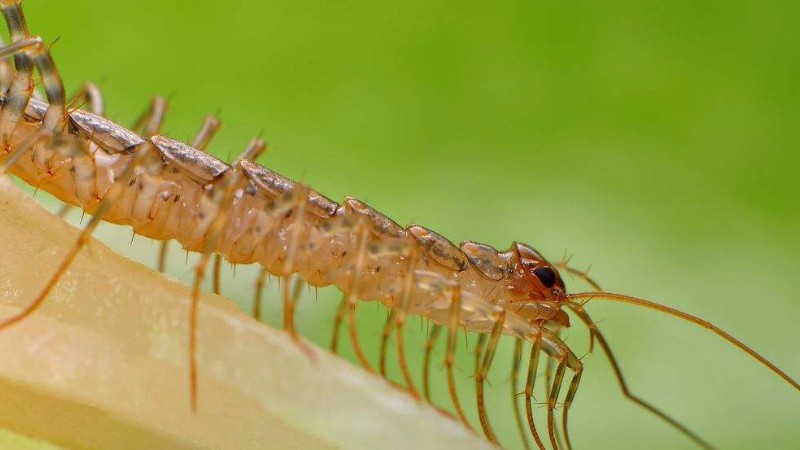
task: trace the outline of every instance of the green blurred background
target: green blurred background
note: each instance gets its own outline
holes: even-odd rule
[[[592,266],[592,273],[609,290],[649,298],[707,318],[759,350],[796,378],[800,376],[800,224],[798,158],[800,3],[736,1],[490,2],[215,1],[26,1],[25,6],[32,32],[57,41],[52,50],[69,90],[90,79],[102,87],[111,118],[130,124],[154,94],[169,95],[171,108],[165,133],[188,141],[206,114],[218,111],[225,128],[210,148],[222,158],[230,158],[262,131],[272,146],[264,163],[339,200],[345,195],[361,198],[401,223],[420,222],[457,242],[468,238],[504,248],[513,240],[527,241],[554,260],[568,252],[579,267]],[[597,302],[589,307],[614,346],[633,390],[670,413],[723,449],[800,449],[800,396],[790,386],[710,333],[650,311]],[[586,373],[572,413],[573,442],[577,449],[695,448],[684,437],[622,398],[601,353],[585,357]],[[518,446],[508,402],[508,352],[503,350],[492,373],[491,419],[506,446]],[[303,299],[299,320],[303,333],[326,345],[337,293],[323,290],[318,301]],[[131,247],[127,230],[106,230],[124,251],[152,264],[158,248],[140,237]],[[249,308],[252,273],[242,268],[224,280],[226,293]],[[359,314],[372,353],[385,312],[368,306]],[[586,333],[570,329],[567,342],[581,355],[586,351]],[[460,361],[464,398],[471,398],[470,359]],[[176,257],[171,272],[188,279],[191,269]],[[418,350],[421,332],[409,344]],[[277,325],[274,309],[267,321]]]

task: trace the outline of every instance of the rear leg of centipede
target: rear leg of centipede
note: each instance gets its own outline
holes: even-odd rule
[[[34,91],[33,74],[33,66],[36,66],[41,76],[49,104],[43,120],[43,129],[51,133],[60,133],[65,129],[67,122],[67,115],[64,89],[59,72],[53,61],[48,48],[39,36],[30,37],[20,0],[4,0],[0,6],[7,23],[12,42],[0,50],[0,57],[15,56],[16,75],[9,90],[0,115],[0,134],[3,140],[3,144],[8,151],[12,134],[23,114],[25,108]]]
[[[132,169],[151,148],[149,142],[145,141],[133,150],[134,156],[133,160],[111,186],[105,197],[99,204],[92,217],[79,235],[75,243],[61,261],[55,272],[50,278],[32,303],[20,312],[0,322],[0,329],[16,324],[40,308],[43,303],[80,252],[89,242],[93,233],[110,207],[119,197],[127,186],[127,181],[132,175]]]

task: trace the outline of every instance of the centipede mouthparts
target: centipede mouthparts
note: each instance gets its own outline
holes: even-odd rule
[[[193,410],[203,410],[203,399],[198,390],[197,357],[198,301],[205,278],[218,273],[221,260],[238,265],[257,265],[262,272],[255,284],[256,315],[260,314],[261,289],[268,274],[280,279],[284,329],[313,362],[318,351],[303,341],[295,324],[295,308],[304,283],[314,287],[335,286],[344,293],[336,316],[332,347],[336,351],[345,336],[363,369],[386,375],[387,360],[393,352],[401,372],[400,386],[421,402],[432,402],[429,389],[436,343],[444,340],[444,367],[449,403],[455,419],[495,444],[555,449],[572,447],[569,417],[584,375],[584,363],[562,337],[562,332],[573,325],[570,316],[589,328],[592,339],[609,361],[625,396],[706,449],[712,447],[700,435],[648,402],[630,392],[609,343],[587,311],[587,302],[612,301],[654,309],[706,328],[749,355],[800,392],[798,382],[760,354],[715,325],[684,312],[640,298],[606,292],[586,273],[564,262],[552,263],[530,245],[515,241],[502,251],[480,242],[466,241],[457,245],[435,231],[418,224],[402,226],[363,201],[348,197],[338,202],[307,186],[281,175],[256,162],[266,149],[266,142],[256,138],[229,164],[203,151],[220,126],[216,117],[209,117],[190,144],[161,134],[167,101],[157,96],[139,122],[129,129],[107,118],[99,89],[93,83],[83,85],[78,102],[88,109],[75,108],[68,100],[59,71],[43,38],[29,33],[20,1],[2,0],[2,9],[12,40],[0,50],[1,58],[15,58],[13,67],[5,61],[0,129],[5,151],[0,168],[90,214],[78,241],[27,308],[0,321],[0,332],[36,313],[102,221],[129,226],[136,234],[166,243],[172,241],[200,255],[194,270],[189,314],[187,387]],[[498,436],[486,406],[485,389],[501,338],[515,340],[509,405],[518,433],[512,436]],[[364,301],[377,301],[389,311],[377,360],[367,355],[361,344],[355,313]],[[474,371],[475,399],[459,395],[455,362],[461,332],[477,336]],[[423,374],[413,374],[407,359],[411,350],[405,343],[404,330],[411,317],[422,317],[430,326],[429,339],[423,351]],[[591,286],[591,292],[568,292],[562,273],[574,276]],[[34,88],[34,70],[40,74],[44,97],[39,99]],[[477,417],[469,417],[465,402],[474,402]],[[542,390],[544,407],[539,409],[535,390]],[[166,244],[162,245],[160,268],[165,267]]]

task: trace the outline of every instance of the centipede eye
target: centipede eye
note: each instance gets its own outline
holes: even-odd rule
[[[537,277],[544,287],[551,288],[555,283],[557,278],[555,273],[552,268],[545,266],[543,267],[538,267],[533,270],[534,275]]]

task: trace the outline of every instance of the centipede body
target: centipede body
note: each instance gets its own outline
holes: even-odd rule
[[[501,193],[493,193],[493,195],[498,195],[506,197],[509,196],[509,192],[513,192],[516,189],[518,189],[517,182],[515,182],[510,184],[515,185],[511,188],[503,189]],[[541,195],[537,190],[536,193],[530,195],[532,196],[534,200],[532,201],[538,201],[543,197],[552,197],[553,194],[548,193],[547,195]],[[629,277],[625,277],[627,282],[627,278],[636,278],[641,277],[647,275],[640,272],[636,274],[639,276],[633,276],[634,274],[633,272],[629,272]],[[552,220],[558,220],[559,224],[564,222],[560,219],[557,218],[560,217],[564,217],[564,214],[553,214],[553,216],[559,216],[556,218]],[[593,258],[595,261],[595,265],[596,267],[600,264],[599,258]],[[535,223],[536,219],[529,221],[522,219],[521,222]],[[552,154],[548,154],[546,159],[550,159],[552,156]],[[404,186],[414,184],[412,183],[403,183]],[[522,175],[518,175],[516,173],[513,175],[517,175],[514,178],[518,178]],[[403,188],[403,192],[407,192],[407,188]],[[519,211],[515,211],[515,214],[519,214],[521,212]],[[526,202],[530,203],[531,199],[527,199]],[[341,158],[341,156],[337,156],[337,157],[333,159],[337,159]],[[537,173],[537,176],[545,176],[538,173]],[[449,206],[452,203],[457,203],[455,202],[448,202]],[[36,30],[40,30],[41,29],[37,26]],[[438,231],[442,231],[444,230],[438,229],[436,230]],[[580,178],[580,177],[576,175],[575,178]],[[314,184],[316,188],[316,183],[311,183]],[[522,213],[525,214],[532,214],[530,213]],[[686,275],[682,272],[681,273],[682,275]],[[62,43],[58,45],[65,45]],[[521,235],[518,233],[514,235]],[[59,58],[60,60],[65,58]],[[424,158],[420,158],[421,161]],[[547,201],[547,199],[546,199],[542,201]],[[347,177],[350,178],[355,178],[353,177]],[[620,218],[623,219],[624,219],[624,217]],[[514,217],[518,217],[520,216],[516,216]],[[619,219],[619,218],[615,218],[615,219]],[[384,209],[386,208],[381,208]],[[545,209],[547,208],[542,208]],[[568,213],[567,216],[568,218]]]

